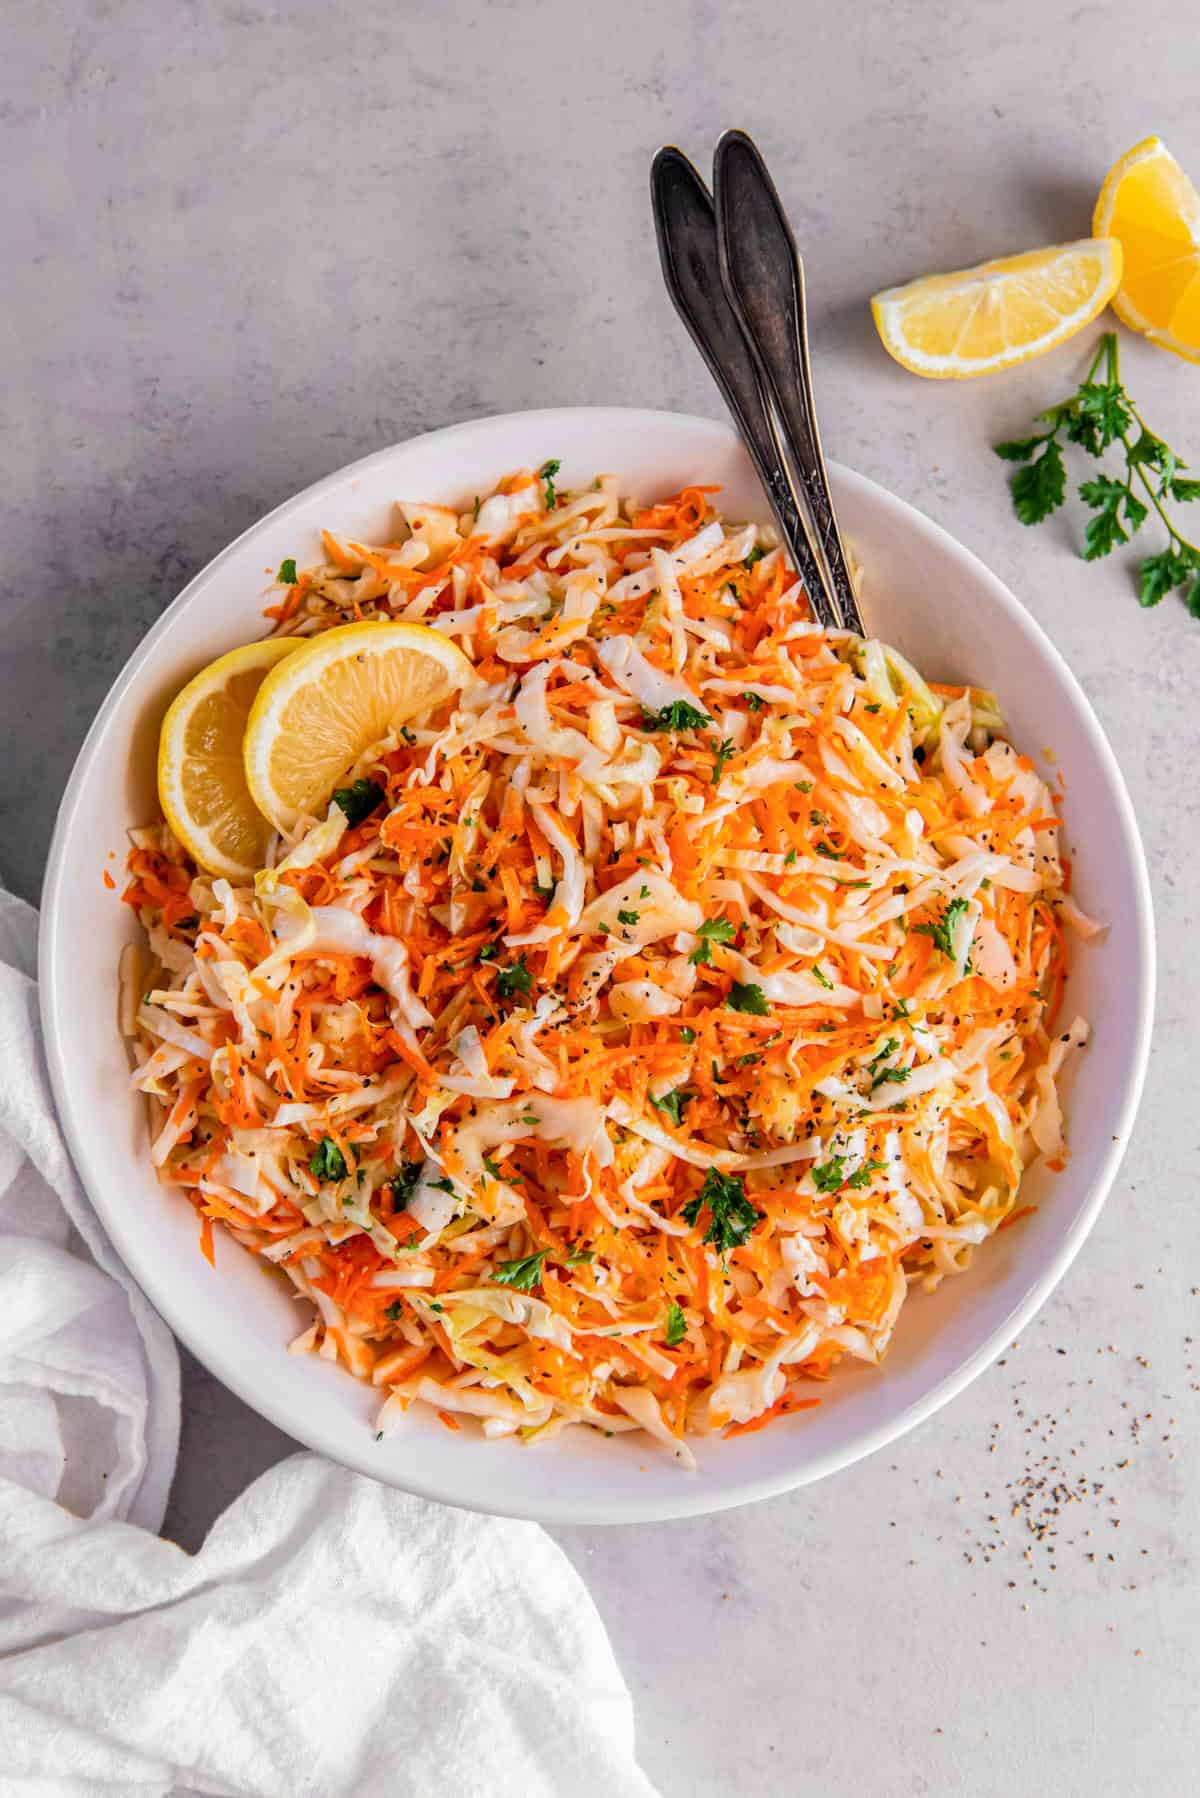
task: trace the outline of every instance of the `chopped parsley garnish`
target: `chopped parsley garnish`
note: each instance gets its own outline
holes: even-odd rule
[[[544,1262],[548,1251],[543,1250],[512,1262],[499,1264],[494,1276],[496,1283],[524,1291],[530,1291],[542,1282]]]
[[[742,693],[741,697],[751,712],[757,712],[764,708],[765,702],[761,695],[747,690]]]
[[[475,495],[473,505],[473,520],[478,522],[481,506],[480,496]]]
[[[686,1337],[687,1327],[685,1316],[681,1306],[673,1300],[668,1309],[665,1330],[666,1347],[673,1348],[679,1345]]]
[[[746,1196],[744,1181],[738,1176],[721,1174],[717,1169],[709,1169],[699,1194],[683,1206],[681,1214],[690,1225],[696,1225],[703,1208],[707,1207],[710,1213],[708,1225],[702,1240],[707,1244],[712,1244],[722,1256],[731,1248],[745,1244],[761,1215]]]
[[[478,952],[477,961],[482,962],[494,961],[499,953],[499,944],[495,941],[482,945]]]
[[[724,944],[731,942],[736,936],[738,927],[726,918],[704,920],[697,929],[696,934],[700,941],[697,946],[689,955],[689,960],[693,965],[702,966],[712,965],[711,946],[713,942]]]
[[[297,584],[298,578],[296,562],[294,558],[285,558],[280,565],[276,577],[277,584],[285,584],[290,585]]]
[[[798,859],[798,851],[793,847],[787,853],[784,858],[785,866],[793,865]]]
[[[391,1321],[398,1321],[402,1314],[401,1302],[397,1300],[390,1303],[385,1310],[385,1316]]]
[[[736,1066],[741,1067],[752,1065],[761,1061],[762,1057],[761,1052],[751,1052],[740,1055],[737,1059]]]
[[[946,906],[938,923],[922,923],[911,926],[914,933],[929,936],[940,951],[950,960],[955,959],[952,937],[954,928],[959,918],[966,914],[969,904],[963,897],[952,899]]]
[[[640,911],[629,909],[619,909],[617,914],[618,922],[625,926],[634,926],[640,921]]]
[[[360,778],[347,787],[336,789],[333,795],[334,802],[343,812],[351,829],[356,826],[381,805],[386,796],[385,788],[379,783]]]
[[[694,1095],[679,1088],[678,1087],[658,1098],[651,1096],[651,1103],[670,1118],[678,1129],[683,1124],[682,1110]]]
[[[680,1030],[680,1040],[686,1044],[694,1043],[696,1039],[696,1032],[691,1026],[683,1025]]]
[[[344,1155],[337,1145],[329,1136],[322,1138],[321,1142],[309,1161],[309,1169],[315,1179],[322,1182],[341,1180],[348,1176],[348,1168]]]
[[[909,1079],[911,1070],[899,1068],[885,1068],[873,1080],[869,1092],[874,1093],[878,1088],[888,1083],[904,1083]]]
[[[651,890],[648,885],[643,884],[639,891],[639,899],[645,899],[649,897]]]
[[[805,780],[796,783],[797,789],[804,794],[810,794],[813,790],[813,782]]]
[[[595,1253],[589,1249],[574,1252],[567,1257],[564,1263],[567,1267],[594,1263]]]
[[[836,860],[844,859],[843,853],[837,851],[826,841],[821,841],[815,847],[817,854],[827,859]]]
[[[850,1188],[856,1190],[865,1190],[873,1173],[885,1170],[887,1164],[883,1161],[869,1160],[857,1169],[854,1174],[850,1175],[845,1183]]]
[[[717,738],[706,738],[706,745],[713,752],[715,759],[712,777],[712,782],[714,786],[719,784],[724,770],[725,764],[735,753],[734,745],[731,739],[725,738],[718,743]]]
[[[532,979],[523,954],[511,966],[497,969],[496,992],[499,997],[507,998],[516,993],[529,994],[531,990]]]
[[[827,1194],[837,1191],[845,1181],[845,1155],[834,1155],[826,1162],[813,1167],[812,1176],[814,1184],[819,1192]]]
[[[491,1157],[484,1155],[482,1159],[484,1168],[492,1177],[498,1181],[503,1179],[503,1171],[498,1163]]]
[[[555,889],[553,882],[544,885],[540,883],[535,882],[534,887],[534,891],[543,904],[548,905],[553,895]]]
[[[404,1162],[388,1184],[392,1196],[394,1208],[398,1211],[405,1211],[419,1181],[424,1163],[418,1160]]]
[[[828,990],[833,990],[834,983],[829,979],[822,969],[819,963],[814,963],[810,971],[817,980],[821,986]]]
[[[539,470],[539,478],[545,483],[544,501],[547,512],[555,509],[557,502],[557,494],[555,484],[555,478],[561,469],[561,461],[557,457],[546,461]]]
[[[761,1016],[769,1016],[770,1006],[763,989],[760,985],[735,981],[732,985],[725,1003],[732,1009],[745,1013]]]
[[[452,1196],[456,1196],[456,1190],[452,1180],[447,1176],[443,1176],[442,1178],[428,1182],[431,1187],[444,1191]]]
[[[642,707],[641,726],[645,731],[682,731],[701,728],[713,722],[712,718],[686,701],[676,700],[656,710]]]
[[[755,545],[743,560],[743,567],[749,572],[767,553],[766,549],[759,545]]]

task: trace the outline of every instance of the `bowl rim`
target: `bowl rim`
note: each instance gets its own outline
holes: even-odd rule
[[[1112,747],[1075,674],[1042,627],[999,577],[937,522],[869,477],[830,461],[838,485],[861,493],[958,559],[1037,648],[1073,699],[1114,801],[1132,877],[1139,963],[1144,976],[1137,992],[1128,1081],[1093,1183],[1069,1230],[1011,1309],[976,1349],[909,1405],[803,1466],[733,1482],[712,1494],[681,1480],[679,1493],[641,1503],[598,1495],[595,1505],[559,1504],[549,1482],[526,1505],[500,1505],[405,1467],[403,1489],[436,1502],[555,1524],[615,1524],[660,1521],[723,1511],[793,1490],[844,1469],[893,1442],[953,1400],[1008,1347],[1063,1279],[1095,1223],[1122,1161],[1143,1090],[1150,1049],[1156,989],[1155,935],[1150,877],[1130,795]],[[390,444],[331,471],[253,521],[190,579],[134,648],[106,695],[80,747],[58,809],[42,886],[38,954],[39,1003],[48,1073],[59,1119],[80,1179],[121,1261],[180,1342],[249,1408],[304,1445],[375,1480],[400,1485],[369,1456],[369,1433],[359,1453],[258,1386],[217,1338],[198,1339],[169,1282],[158,1280],[133,1228],[92,1196],[103,1187],[87,1130],[75,1110],[61,1025],[69,1012],[69,996],[60,989],[57,944],[69,843],[94,751],[110,720],[183,610],[247,541],[403,451],[494,427],[517,425],[549,437],[557,423],[584,416],[636,432],[638,420],[685,425],[727,447],[736,436],[725,422],[662,408],[574,406],[492,414],[439,428]]]

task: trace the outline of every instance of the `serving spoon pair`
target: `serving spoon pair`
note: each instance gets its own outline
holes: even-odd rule
[[[804,270],[788,220],[759,149],[747,134],[737,129],[724,132],[715,149],[712,194],[691,162],[675,146],[665,146],[654,157],[651,174],[652,205],[664,277],[675,306],[715,378],[762,483],[783,538],[821,626],[866,635],[830,491],[813,402],[806,325]]]

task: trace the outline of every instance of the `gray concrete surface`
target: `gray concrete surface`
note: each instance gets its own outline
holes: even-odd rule
[[[992,1797],[1194,1791],[1197,1752],[1200,1252],[1196,1205],[1197,887],[1200,628],[1175,601],[1141,614],[1119,566],[1077,561],[1078,518],[1022,533],[988,447],[1078,378],[1076,348],[996,381],[954,386],[916,381],[886,361],[865,308],[870,291],[919,272],[1087,232],[1093,194],[1111,158],[1155,130],[1200,174],[1193,11],[1186,0],[1145,0],[1137,7],[867,0],[861,5],[559,3],[168,4],[166,0],[8,8],[0,77],[4,217],[0,872],[35,900],[57,800],[90,717],[127,653],[184,581],[241,528],[300,485],[362,453],[444,421],[556,402],[648,403],[717,415],[720,402],[661,292],[645,200],[648,155],[666,137],[702,156],[721,125],[741,122],[761,137],[808,255],[817,387],[830,451],[925,508],[1009,580],[1071,661],[1115,741],[1151,854],[1164,978],[1149,1091],[1119,1185],[1078,1265],[1017,1349],[949,1409],[892,1451],[813,1490],[723,1518],[635,1530],[557,1532],[588,1578],[636,1695],[643,1762],[669,1798],[722,1798],[739,1790]],[[168,1529],[185,1545],[289,1443],[186,1361],[184,1441]],[[1200,461],[1200,371],[1134,342],[1124,352],[1129,381],[1157,429]]]

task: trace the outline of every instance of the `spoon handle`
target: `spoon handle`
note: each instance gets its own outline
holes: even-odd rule
[[[658,152],[652,164],[650,193],[664,278],[673,303],[720,388],[764,488],[785,543],[821,625],[837,629],[840,622],[829,599],[826,580],[810,540],[802,506],[772,418],[763,384],[721,280],[714,206],[706,186],[689,160],[677,149],[669,145]]]
[[[817,555],[827,573],[827,583],[844,627],[863,636],[865,632],[828,483],[813,399],[807,336],[803,264],[779,196],[756,145],[745,132],[730,129],[721,136],[714,157],[714,194],[721,279],[732,309],[744,331],[761,382],[778,412],[785,446],[793,459],[808,512]]]

